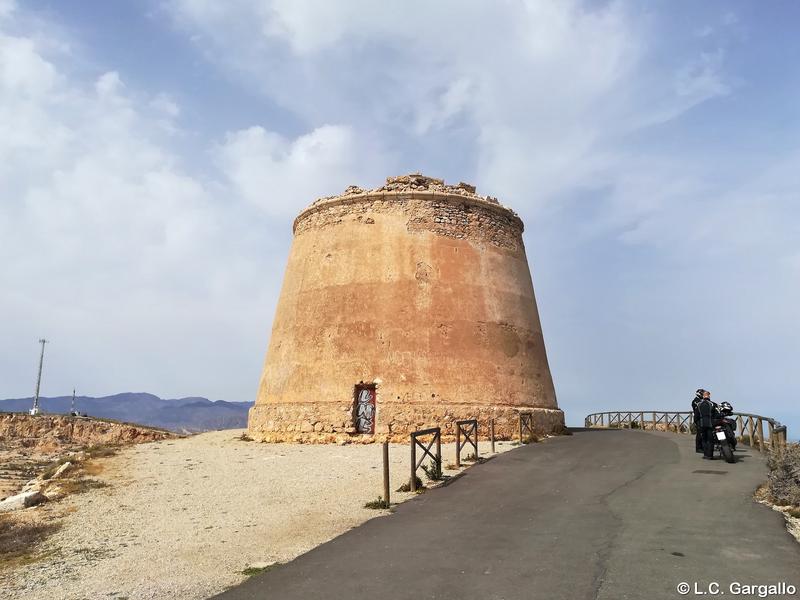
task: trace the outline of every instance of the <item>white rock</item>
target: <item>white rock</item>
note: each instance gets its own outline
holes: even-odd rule
[[[55,471],[51,477],[51,479],[55,479],[58,478],[73,465],[69,461],[64,463]]]
[[[58,485],[52,485],[42,492],[48,501],[60,498],[66,495],[62,487]]]
[[[34,479],[25,484],[21,491],[23,493],[33,491],[40,491],[42,486],[43,482],[37,479]]]
[[[0,512],[8,512],[37,505],[42,502],[46,501],[46,497],[39,491],[28,491],[12,496],[11,496],[0,502]]]

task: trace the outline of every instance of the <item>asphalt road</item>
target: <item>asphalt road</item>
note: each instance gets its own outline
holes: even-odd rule
[[[499,600],[526,599],[619,599],[697,598],[693,590],[707,591],[714,582],[728,598],[754,598],[758,593],[736,595],[731,583],[764,585],[782,582],[800,587],[800,545],[786,532],[782,515],[752,501],[753,490],[766,478],[763,458],[745,447],[737,464],[700,460],[690,436],[637,431],[591,430],[520,448],[473,467],[451,485],[430,491],[398,507],[394,514],[372,520],[290,562],[259,575],[215,598],[228,600],[433,599]],[[692,591],[683,597],[675,589],[681,581],[691,584]],[[798,593],[768,598],[800,598]]]

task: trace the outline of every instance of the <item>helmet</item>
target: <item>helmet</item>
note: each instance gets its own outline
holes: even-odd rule
[[[722,402],[719,406],[719,410],[724,414],[728,415],[732,413],[733,409],[732,405],[728,402]]]
[[[706,390],[700,388],[696,390],[696,398],[698,399],[702,399],[704,394]]]

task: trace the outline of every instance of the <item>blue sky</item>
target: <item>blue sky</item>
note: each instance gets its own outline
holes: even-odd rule
[[[32,394],[39,336],[49,337],[43,394],[149,391],[167,397],[197,395],[234,400],[254,399],[289,244],[292,218],[309,202],[352,185],[377,186],[387,175],[419,171],[451,181],[470,181],[520,213],[558,397],[572,425],[593,409],[683,409],[697,387],[707,387],[742,411],[773,415],[800,432],[800,385],[794,375],[800,352],[800,77],[797,3],[508,1],[480,2],[249,0],[175,0],[113,2],[0,1],[0,277],[5,291],[0,297],[0,397]]]

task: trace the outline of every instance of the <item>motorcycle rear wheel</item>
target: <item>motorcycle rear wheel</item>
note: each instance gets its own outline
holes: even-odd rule
[[[727,441],[725,441],[720,443],[721,452],[724,458],[727,463],[735,463],[735,458],[732,450],[730,446]]]

